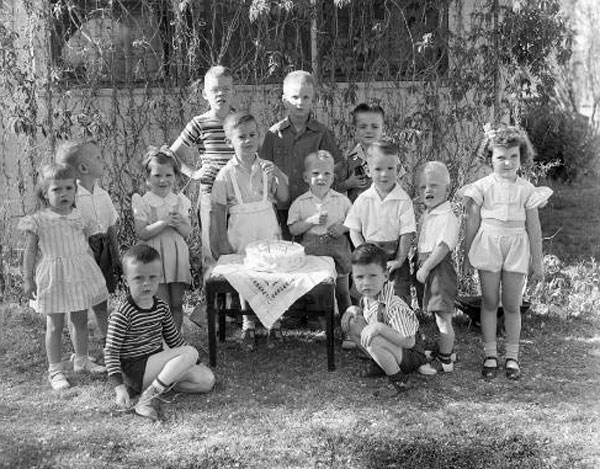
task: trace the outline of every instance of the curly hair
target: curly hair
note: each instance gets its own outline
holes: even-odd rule
[[[477,150],[477,156],[483,163],[490,164],[492,156],[493,148],[496,146],[507,148],[518,146],[520,153],[520,160],[521,166],[526,166],[532,163],[534,158],[536,157],[536,153],[526,132],[521,127],[499,123],[494,125],[488,124],[484,127],[484,136]]]
[[[76,183],[77,175],[76,170],[72,167],[66,164],[50,163],[52,164],[45,165],[41,167],[38,173],[38,177],[35,192],[40,207],[48,207],[49,205],[46,195],[51,182],[59,180],[65,180],[72,179],[76,189]]]

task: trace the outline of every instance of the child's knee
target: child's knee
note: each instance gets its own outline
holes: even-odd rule
[[[189,364],[189,366],[191,366],[195,365],[198,359],[199,355],[197,349],[191,346],[187,345],[181,347],[181,352],[180,356],[184,357]]]
[[[357,306],[349,306],[346,310],[342,317],[341,324],[343,331],[347,333],[349,332],[352,326],[356,322],[356,318],[361,314],[361,309]]]
[[[452,317],[452,313],[448,312],[444,312],[436,311],[435,313],[436,323],[441,334],[448,334],[453,332]]]

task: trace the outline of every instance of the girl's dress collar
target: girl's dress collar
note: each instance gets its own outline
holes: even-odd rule
[[[147,202],[150,206],[155,207],[162,207],[167,203],[175,201],[178,197],[172,192],[168,193],[164,198],[157,195],[151,192],[147,192],[145,196]]]

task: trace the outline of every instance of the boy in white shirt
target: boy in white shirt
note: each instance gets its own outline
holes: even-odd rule
[[[460,224],[447,199],[450,182],[449,171],[443,162],[431,161],[424,165],[420,172],[419,191],[426,210],[420,221],[418,244],[418,270],[416,274],[417,280],[424,285],[423,306],[424,310],[434,313],[439,331],[438,349],[432,361],[418,369],[421,374],[433,374],[453,371],[452,353],[454,345],[455,335],[452,324],[452,316],[457,290],[457,277],[451,254],[457,244]]]
[[[409,305],[412,303],[410,289],[410,270],[407,258],[416,228],[415,216],[412,201],[408,195],[397,182],[398,169],[400,165],[398,148],[389,140],[382,140],[372,144],[367,154],[367,171],[373,182],[371,187],[359,195],[347,216],[344,225],[349,228],[351,241],[356,248],[366,242],[375,244],[384,250],[387,256],[387,273],[394,286],[394,293]]]

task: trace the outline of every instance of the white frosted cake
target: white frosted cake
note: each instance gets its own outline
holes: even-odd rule
[[[253,242],[247,245],[245,250],[246,254],[244,261],[244,265],[249,268],[254,270],[270,272],[285,272],[295,270],[304,264],[305,260],[305,254],[304,247],[297,243],[280,240],[264,240]]]

